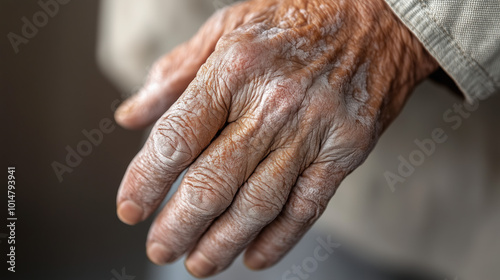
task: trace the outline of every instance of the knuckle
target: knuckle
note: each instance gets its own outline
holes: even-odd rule
[[[286,214],[294,221],[299,224],[309,225],[313,223],[320,217],[325,207],[325,206],[321,204],[315,200],[299,196],[295,196],[291,198],[289,207],[286,208]]]
[[[233,75],[238,76],[252,70],[258,63],[262,47],[257,43],[253,42],[247,35],[233,34],[229,34],[220,39],[223,55],[219,64],[217,65],[220,72],[230,73]]]
[[[243,189],[242,196],[242,204],[241,209],[249,219],[260,222],[268,222],[276,217],[281,211],[283,207],[282,199],[272,194],[270,186],[265,186],[265,184],[260,184],[260,186],[256,184],[249,184]]]
[[[196,211],[198,215],[205,217],[212,217],[219,216],[229,205],[232,200],[232,196],[228,195],[221,184],[217,184],[215,179],[208,175],[206,175],[201,178],[196,178],[187,175],[184,179],[180,191],[181,199],[185,202],[187,207],[192,211],[192,210]]]
[[[193,137],[186,136],[189,134],[193,134],[192,128],[185,123],[185,121],[178,118],[170,118],[168,122],[163,122],[159,123],[150,138],[151,151],[151,157],[153,157],[168,169],[175,169],[173,170],[184,169],[192,160],[193,156],[193,152],[190,147],[188,139]]]

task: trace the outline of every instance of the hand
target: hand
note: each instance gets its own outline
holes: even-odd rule
[[[119,218],[126,223],[134,224],[145,219],[157,209],[174,181],[184,169],[189,168],[178,190],[156,219],[150,230],[147,242],[147,251],[151,260],[158,264],[170,263],[189,251],[186,266],[193,275],[200,277],[213,275],[223,270],[246,248],[245,263],[249,268],[260,269],[273,265],[287,253],[319,217],[342,180],[363,162],[383,131],[398,114],[413,87],[437,68],[437,64],[403,24],[399,22],[382,0],[361,1],[323,0],[253,0],[234,5],[215,14],[191,41],[179,47],[156,64],[144,89],[119,109],[115,118],[121,125],[131,128],[143,127],[160,117],[144,147],[131,163],[121,184],[117,200]]]

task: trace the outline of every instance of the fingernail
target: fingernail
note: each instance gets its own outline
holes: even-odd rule
[[[206,277],[210,276],[214,274],[216,270],[216,265],[209,260],[204,254],[199,251],[196,251],[187,259],[185,265],[189,272],[194,276],[200,278]]]
[[[257,270],[264,269],[267,265],[268,260],[267,259],[263,254],[256,250],[253,250],[245,254],[245,265],[249,268],[253,270]]]
[[[117,210],[117,214],[120,220],[125,223],[131,225],[133,225],[141,221],[142,221],[142,217],[144,212],[142,208],[137,204],[131,200],[127,200],[120,203]]]
[[[153,243],[147,247],[147,254],[150,260],[154,263],[158,265],[164,265],[170,263],[174,260],[173,256],[170,250],[165,246],[164,245],[157,242]]]
[[[127,100],[116,110],[115,115],[119,118],[128,115],[128,113],[132,111],[135,106],[135,102],[132,101],[134,100]]]

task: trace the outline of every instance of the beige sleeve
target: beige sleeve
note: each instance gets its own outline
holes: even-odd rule
[[[437,60],[443,69],[454,81],[469,101],[477,99],[484,99],[493,94],[500,92],[500,1],[495,0],[385,0],[393,10],[406,25],[419,39]]]

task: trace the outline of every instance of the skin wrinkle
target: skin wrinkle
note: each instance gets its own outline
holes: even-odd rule
[[[130,172],[129,173],[129,180],[135,183],[134,185],[142,186],[144,185],[148,185],[148,178],[142,175],[146,173],[144,167],[139,165],[136,169]],[[140,199],[142,199],[144,204],[150,206],[150,207],[155,205],[156,198],[159,193],[160,192],[156,189],[153,188]],[[136,187],[134,187],[131,195],[127,195],[127,198],[135,200],[135,196],[132,194],[141,190]],[[119,192],[119,196],[126,196],[123,192]]]
[[[187,161],[193,158],[193,151],[191,151],[188,141],[193,141],[200,145],[200,143],[195,135],[197,134],[192,127],[188,126],[189,122],[189,118],[184,119],[178,116],[173,116],[169,118],[170,123],[175,122],[175,126],[169,127],[159,125],[156,129],[158,135],[154,138],[158,143],[155,147],[158,154],[163,155],[167,163],[170,162],[177,162],[184,166],[184,162],[180,159],[175,158],[175,154],[185,155]],[[183,128],[187,129],[192,137],[185,137],[185,133],[182,138],[178,131]],[[210,131],[209,126],[201,122],[200,124],[206,131]],[[172,137],[168,134],[174,134],[177,137]],[[190,140],[184,140],[187,138]],[[169,149],[165,147],[171,147]]]
[[[188,110],[181,108],[176,109],[180,112],[183,112],[184,118],[183,118],[179,116],[173,116],[168,119],[172,120],[176,120],[179,126],[182,127],[188,127],[189,125],[188,121],[189,121],[188,117],[194,118],[198,118],[199,116],[193,111]],[[205,131],[210,131],[211,129],[209,126],[202,122],[203,123],[199,123],[204,126]],[[210,110],[206,110],[206,112],[207,112],[213,116],[216,116],[215,113]],[[200,145],[199,142],[198,145]]]
[[[186,176],[187,178],[189,176],[189,172]],[[188,196],[188,198],[189,200],[191,196]],[[185,180],[186,182],[186,179]],[[182,186],[181,185],[181,187],[182,187]],[[182,189],[181,190],[182,192]],[[199,205],[199,202],[198,203]],[[203,207],[202,208],[203,210]]]
[[[228,201],[225,196],[221,195],[221,192],[216,188],[210,187],[203,184],[198,184],[190,182],[184,182],[186,188],[189,188],[189,193],[186,197],[186,202],[189,206],[190,209],[196,208],[199,212],[203,213],[207,216],[211,217],[215,216],[220,213],[224,209],[225,209],[224,205],[228,205]],[[213,207],[213,203],[219,205],[219,207]],[[213,180],[213,178],[210,179]]]
[[[280,212],[283,205],[278,204],[277,202],[273,202],[274,197],[269,196],[269,194],[266,195],[267,191],[271,186],[262,187],[255,183],[252,188],[247,188],[247,191],[241,195],[243,201],[240,206],[241,208],[245,210],[245,215],[240,215],[250,218],[247,221],[251,222],[252,220],[256,220],[260,222],[266,221]],[[260,185],[265,185],[265,182],[259,182]]]
[[[248,228],[249,223],[252,224],[260,222],[266,225],[274,219],[281,209],[281,206],[276,206],[279,211],[273,210],[266,215],[266,210],[260,212],[260,216],[254,216],[252,209],[263,206],[265,210],[270,208],[266,205],[262,206],[258,201],[258,197],[252,194],[255,192],[245,192],[245,188],[248,188],[250,184],[258,189],[265,190],[262,192],[267,193],[267,191],[273,191],[273,188],[262,181],[262,175],[266,174],[274,169],[265,168],[266,164],[271,163],[273,166],[279,162],[274,159],[269,158],[261,165],[262,169],[256,170],[255,174],[260,174],[256,177],[253,177],[248,180],[248,184],[246,184],[240,189],[241,197],[235,201],[236,205],[244,204],[247,199],[250,203],[245,204],[249,207],[249,209],[240,207],[235,210],[241,218],[237,219],[234,219],[233,211],[230,210],[226,213],[231,217],[233,217],[232,221],[248,221],[245,223]],[[220,229],[213,234],[215,235],[210,235],[211,231],[210,230],[205,234],[209,236],[202,240],[203,244],[212,244],[209,246],[218,246],[222,241],[218,241],[215,239],[223,237],[228,239],[228,234],[222,235],[216,233],[226,231],[216,226],[224,223],[224,220],[218,219],[211,228],[218,228]],[[247,235],[245,234],[236,234],[241,231],[235,228],[234,229],[229,236],[233,236],[238,240]],[[281,182],[281,179],[270,174],[265,177],[276,179]],[[277,197],[274,192],[267,197]],[[288,182],[289,188],[293,185],[293,181]],[[254,229],[252,235],[254,235],[259,231]],[[241,243],[239,246],[235,246],[232,250],[235,248],[242,248]],[[259,187],[259,184],[266,187],[264,188]],[[288,197],[288,190],[284,196]],[[264,174],[259,172],[264,170]],[[250,199],[249,199],[245,196],[250,196]],[[269,201],[268,199],[264,199],[264,201]],[[251,242],[248,239],[246,243]],[[255,183],[251,183],[253,179]],[[235,204],[233,202],[233,210]],[[276,204],[279,205],[285,205],[283,204]],[[284,168],[285,171],[288,168]],[[286,177],[286,174],[282,175]],[[294,178],[293,176],[288,178]],[[239,226],[239,223],[235,224]],[[287,162],[291,161],[284,161]]]
[[[195,276],[209,276],[226,268],[243,249],[248,248],[245,257],[249,265],[259,269],[270,266],[282,258],[319,217],[342,180],[365,160],[381,133],[398,114],[416,83],[436,69],[437,65],[421,45],[381,0],[366,1],[298,0],[250,0],[233,5],[214,15],[190,42],[157,63],[140,101],[141,119],[133,118],[134,109],[118,120],[128,125],[137,125],[159,117],[158,112],[162,107],[166,112],[159,120],[145,146],[131,164],[120,187],[117,203],[131,199],[144,209],[142,220],[155,210],[182,169],[190,167],[178,190],[157,217],[150,230],[147,246],[159,241],[168,251],[148,253],[156,263],[170,262],[190,251],[186,265]],[[199,265],[191,262],[195,253],[200,253],[216,266],[214,272],[206,274],[196,270]],[[267,260],[263,264],[254,266],[251,255],[256,250]],[[178,99],[169,110],[170,101],[158,102],[153,100],[167,94],[170,100]],[[149,114],[145,104],[155,104],[155,111]],[[189,82],[186,77],[195,77]]]
[[[366,111],[366,104],[370,98],[370,95],[367,90],[368,69],[371,62],[368,61],[361,65],[356,71],[353,77],[352,77],[350,86],[348,90],[349,93],[346,96],[346,106],[348,109],[351,116],[356,116],[356,120],[360,121],[362,125],[368,126],[372,124],[372,119],[370,115]]]
[[[155,224],[156,231],[150,231],[147,239],[149,244],[150,243],[155,241],[164,243],[167,239],[169,244],[184,243],[188,242],[192,236],[187,236],[179,229],[183,228],[180,226],[187,223],[194,225],[198,224],[198,225],[203,227],[203,219],[200,219],[199,213],[203,213],[203,211],[197,212],[193,212],[191,208],[190,209],[182,199],[178,204],[179,210],[184,210],[186,211],[182,216],[175,212],[171,213],[176,217],[170,222],[165,222],[166,220],[162,222]],[[170,247],[172,249],[174,258],[177,258],[184,252],[176,250],[175,245]],[[205,226],[204,230],[197,235],[198,238],[208,226]]]
[[[162,175],[162,172],[157,172],[159,166],[150,164],[151,160],[147,160],[141,159],[141,163],[137,165],[135,169],[129,172],[130,181],[135,182],[138,187],[134,187],[133,191],[128,194],[124,194],[123,188],[120,189],[120,196],[126,196],[129,198],[135,198],[137,193],[142,194],[141,198],[146,206],[150,209],[156,208],[158,203],[157,198],[160,195],[165,195],[168,189],[162,188],[151,188],[146,192],[144,192],[143,187],[148,185],[157,178],[166,175]],[[157,153],[147,153],[147,157],[154,157],[158,155]],[[175,178],[170,178],[171,182],[176,179],[176,175]],[[148,173],[152,174],[149,176],[143,176]]]
[[[190,182],[185,182],[185,184],[190,184],[190,188],[199,188],[208,191],[213,191],[215,194],[215,196],[219,196],[227,201],[231,201],[235,193],[231,188],[214,188],[209,186],[205,186],[205,182],[218,182],[218,185],[222,185],[229,186],[239,183],[237,182],[229,182],[230,178],[225,178],[225,177],[215,173],[208,168],[200,168],[192,176]],[[200,197],[204,195],[204,190],[199,192]]]
[[[153,148],[154,153],[162,157],[158,162],[159,165],[174,165],[174,163],[181,164],[181,166],[188,163],[192,157],[193,153],[189,149],[190,146],[186,140],[182,137],[180,137],[178,130],[174,128],[166,128],[158,127],[155,134],[151,137],[155,140],[152,141],[154,147]],[[176,137],[171,136],[175,135]]]

